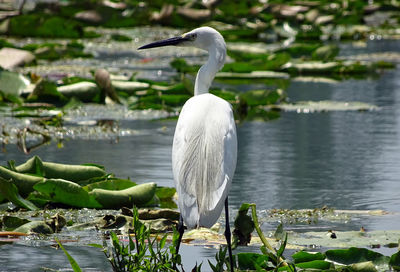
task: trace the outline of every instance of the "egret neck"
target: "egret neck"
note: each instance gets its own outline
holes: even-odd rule
[[[224,41],[215,40],[217,41],[208,48],[209,57],[207,61],[199,70],[197,74],[195,83],[194,92],[194,96],[202,94],[208,93],[212,82],[216,74],[223,66],[225,61],[226,53],[226,46]]]

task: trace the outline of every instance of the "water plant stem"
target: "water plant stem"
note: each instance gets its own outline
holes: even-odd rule
[[[251,203],[250,206],[252,210],[252,216],[255,228],[261,240],[265,247],[269,249],[274,255],[278,255],[277,254],[276,250],[272,247],[265,237],[260,228],[256,211],[256,205],[255,203]],[[283,266],[288,266],[288,265],[284,259],[280,256],[279,257],[279,262],[281,262]]]

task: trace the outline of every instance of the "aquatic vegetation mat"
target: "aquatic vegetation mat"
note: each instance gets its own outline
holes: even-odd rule
[[[316,271],[379,271],[396,270],[399,266],[399,251],[387,256],[361,245],[344,245],[331,249],[332,246],[325,247],[293,246],[292,232],[285,230],[280,224],[271,236],[266,237],[261,230],[258,215],[254,204],[243,204],[236,218],[236,222],[245,221],[253,223],[240,226],[235,223],[234,235],[250,226],[250,235],[256,228],[258,235],[258,244],[260,253],[252,252],[246,252],[246,246],[240,245],[240,252],[234,254],[234,271],[297,271],[302,269]],[[102,210],[107,213],[101,220],[99,215],[95,225],[101,229],[118,229],[99,239],[103,240],[102,244],[90,242],[90,245],[103,250],[106,256],[116,271],[120,271],[121,267],[144,265],[148,264],[149,260],[158,259],[155,265],[161,266],[160,271],[168,271],[175,261],[179,272],[184,267],[180,255],[176,254],[175,248],[178,234],[173,227],[179,214],[174,214],[169,210],[152,211],[164,216],[168,213],[175,220],[167,234],[160,235],[160,230],[152,229],[153,223],[148,224],[145,218],[152,217],[146,210],[128,209],[123,209],[121,214]],[[229,260],[226,254],[226,247],[222,246],[225,242],[221,232],[214,228],[213,230],[203,229],[190,231],[183,239],[184,243],[197,244],[196,240],[203,239],[208,242],[208,246],[213,245],[219,247],[214,260],[208,260],[210,266],[213,271],[224,271],[229,268]],[[3,216],[2,225],[9,228],[20,225],[25,226],[31,226],[37,231],[44,233],[55,226],[71,229],[75,228],[74,224],[67,223],[71,226],[66,227],[67,220],[63,219],[59,209],[55,215],[50,217],[46,227],[39,221],[26,224],[27,220],[9,216]],[[373,232],[362,232],[361,236],[369,236],[377,242],[396,241],[400,235],[398,231],[388,232],[386,238],[380,238]],[[72,266],[78,269],[79,265],[68,253],[64,251]],[[310,239],[310,235],[317,237],[316,233],[297,233],[304,236],[305,240]],[[344,233],[337,233],[338,237],[320,237],[319,241],[326,239],[334,240]],[[71,241],[56,238],[57,243],[71,243]],[[392,243],[390,247],[398,247],[398,241]],[[196,266],[196,271],[201,271],[203,265]],[[335,211],[325,209],[320,210],[331,213]],[[301,214],[311,211],[296,211]],[[246,215],[251,208],[251,216]],[[83,228],[91,225],[81,224]],[[9,230],[7,235],[14,235]],[[287,250],[294,252],[288,255]],[[116,234],[123,230],[122,235]],[[17,230],[24,230],[18,226]],[[274,214],[279,211],[270,211]],[[356,239],[355,234],[351,239]],[[294,215],[295,211],[289,211]],[[16,231],[15,236],[19,235]]]
[[[172,198],[175,190],[157,187],[155,183],[148,183],[137,185],[133,182],[129,180],[119,179],[105,172],[102,166],[90,164],[88,165],[72,165],[49,162],[43,162],[39,157],[35,156],[19,166],[15,166],[13,161],[10,161],[7,167],[0,166],[0,193],[1,202],[10,201],[16,206],[30,210],[36,210],[47,205],[66,205],[67,207],[84,208],[101,208],[105,209],[138,206],[151,206],[155,205],[164,206],[162,205],[171,206]]]

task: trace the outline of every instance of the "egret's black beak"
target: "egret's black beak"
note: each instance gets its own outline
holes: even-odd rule
[[[174,46],[178,45],[183,42],[188,41],[190,40],[186,37],[178,36],[180,37],[175,37],[164,40],[158,41],[142,46],[137,49],[139,50],[165,46]]]

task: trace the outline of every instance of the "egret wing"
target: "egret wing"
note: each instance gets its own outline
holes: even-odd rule
[[[204,226],[209,227],[214,224],[220,215],[226,197],[232,180],[236,165],[237,147],[236,130],[231,107],[227,102],[211,94],[205,94],[191,98],[183,108],[176,128],[173,147],[173,167],[174,177],[179,197],[179,206],[183,217],[187,226]]]

